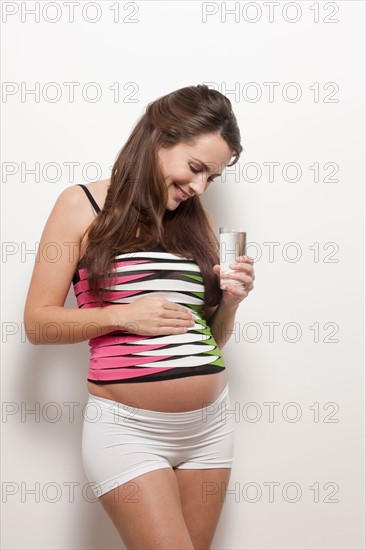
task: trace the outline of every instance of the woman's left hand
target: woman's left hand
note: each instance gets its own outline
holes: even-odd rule
[[[255,278],[253,266],[254,262],[253,258],[246,256],[240,256],[235,263],[230,265],[231,273],[223,274],[220,277],[220,265],[217,264],[212,267],[216,275],[220,278],[224,284],[222,298],[222,302],[226,305],[233,306],[238,305],[243,299],[247,297],[249,293],[254,287],[253,282]],[[237,282],[242,284],[235,284]],[[234,284],[230,284],[234,281]]]

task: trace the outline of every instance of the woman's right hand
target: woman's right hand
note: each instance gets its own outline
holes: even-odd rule
[[[129,304],[113,305],[106,307],[111,322],[114,328],[112,330],[120,330],[135,334],[152,336],[184,333],[195,324],[195,317],[188,308],[175,303],[161,296],[145,296],[137,299]]]

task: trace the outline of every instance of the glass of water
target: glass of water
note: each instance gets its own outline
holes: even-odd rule
[[[229,274],[236,272],[230,269],[230,264],[236,263],[237,257],[246,255],[247,232],[243,228],[225,227],[220,227],[219,230],[220,258],[220,265],[221,273]],[[227,283],[231,285],[243,285],[238,280],[227,278],[220,279],[220,288]]]

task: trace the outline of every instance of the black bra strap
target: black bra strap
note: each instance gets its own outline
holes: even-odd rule
[[[97,213],[99,213],[101,210],[91,194],[88,188],[83,184],[76,184],[83,188],[92,205]]]

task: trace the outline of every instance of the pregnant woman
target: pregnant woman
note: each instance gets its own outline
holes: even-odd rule
[[[24,310],[24,319],[28,340],[34,344],[48,344],[46,326],[57,322],[60,343],[76,343],[89,340],[88,402],[85,410],[82,439],[82,456],[85,472],[99,501],[111,519],[128,549],[209,549],[219,520],[233,461],[234,435],[233,416],[225,411],[231,408],[225,366],[220,350],[230,337],[238,306],[253,288],[253,260],[246,256],[237,258],[222,290],[220,286],[219,248],[210,213],[202,206],[200,197],[225,167],[236,163],[242,151],[238,126],[229,99],[204,85],[183,87],[150,103],[136,124],[113,166],[110,179],[67,187],[57,199],[43,232]],[[48,262],[46,251],[50,242],[63,252],[58,262]],[[72,282],[78,308],[63,307]]]

